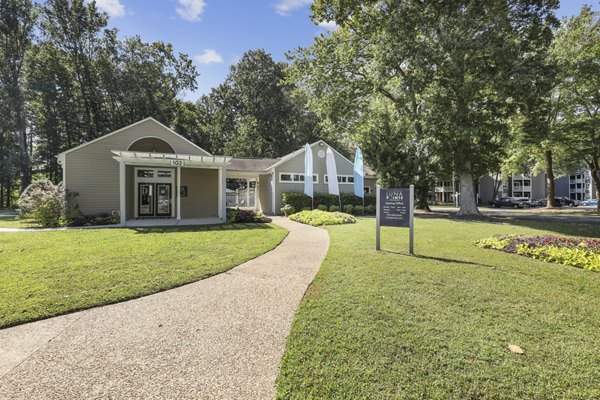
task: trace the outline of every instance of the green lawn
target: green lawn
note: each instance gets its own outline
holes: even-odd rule
[[[206,227],[171,228],[106,229],[24,232],[0,232],[0,328],[149,294],[201,279],[227,270],[272,249],[285,238],[287,231],[274,225],[266,224],[241,224]]]
[[[331,238],[331,246],[326,259],[297,312],[281,368],[277,391],[277,398],[318,399],[385,398],[418,399],[600,399],[600,274],[572,267],[548,263],[473,246],[471,241],[501,233],[541,234],[546,233],[583,235],[600,237],[600,227],[515,221],[512,225],[430,218],[416,218],[416,257],[407,256],[407,229],[384,228],[382,234],[382,252],[374,251],[374,219],[360,219],[357,224],[327,227]],[[512,354],[506,347],[514,343],[525,350],[525,355]]]
[[[18,217],[11,215],[0,215],[0,228],[24,228],[39,227],[38,224],[31,220],[21,220],[16,218]]]

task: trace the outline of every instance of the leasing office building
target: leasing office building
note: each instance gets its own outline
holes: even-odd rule
[[[107,213],[119,213],[122,224],[139,219],[170,218],[177,220],[194,220],[209,223],[223,222],[226,218],[227,194],[227,179],[246,180],[249,187],[253,185],[251,208],[270,214],[278,214],[281,207],[281,194],[286,192],[303,190],[304,170],[304,148],[280,158],[270,159],[255,159],[214,156],[152,118],[148,118],[59,154],[58,159],[63,169],[63,183],[66,189],[77,194],[78,212],[84,215]],[[314,192],[327,192],[325,152],[329,146],[322,140],[310,145],[313,152]],[[341,192],[353,192],[353,163],[332,148],[335,156]],[[371,170],[365,169],[365,191],[375,191],[375,176]]]

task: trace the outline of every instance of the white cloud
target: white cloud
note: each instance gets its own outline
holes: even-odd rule
[[[313,0],[281,0],[275,5],[275,9],[278,14],[286,16],[290,14],[291,12],[311,4],[313,3]]]
[[[331,31],[337,30],[340,27],[333,21],[323,21],[318,24],[318,26],[326,30]]]
[[[223,59],[221,55],[217,53],[214,49],[204,49],[202,53],[194,57],[195,61],[201,64],[206,64],[219,63],[223,62]]]
[[[202,14],[206,5],[205,0],[178,0],[179,5],[176,9],[176,11],[184,20],[191,21],[199,21]]]
[[[110,17],[120,17],[125,16],[126,12],[124,7],[120,0],[96,0],[96,4],[97,8],[108,13]]]

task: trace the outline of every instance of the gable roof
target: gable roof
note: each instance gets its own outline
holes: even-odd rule
[[[146,118],[124,127],[104,135],[75,147],[65,151],[58,154],[58,159],[64,158],[64,154],[65,155],[81,148],[105,139],[137,125],[141,124],[145,122],[150,121],[156,124],[165,129],[169,132],[177,136],[192,146],[207,153],[208,155],[213,156],[209,152],[203,149],[184,137],[163,124],[158,121],[152,117],[148,117]]]
[[[280,160],[279,158],[262,158],[240,157],[232,157],[230,163],[227,168],[229,170],[238,171],[242,171],[263,172],[268,169],[274,164]]]
[[[269,169],[273,169],[278,166],[295,157],[300,154],[304,153],[305,147],[303,146],[298,150],[291,153],[282,157],[278,162],[272,165]],[[332,149],[332,151],[336,153],[341,157],[353,165],[352,161],[348,160],[344,155],[340,153],[334,148],[322,140],[319,140],[309,145],[312,148],[317,145],[321,143],[327,146]]]

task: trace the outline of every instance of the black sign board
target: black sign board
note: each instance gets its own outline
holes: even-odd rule
[[[380,218],[380,225],[383,226],[406,227],[410,227],[410,189],[380,189],[380,208],[379,212]]]

